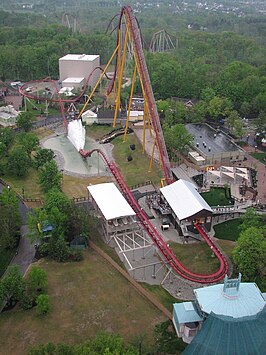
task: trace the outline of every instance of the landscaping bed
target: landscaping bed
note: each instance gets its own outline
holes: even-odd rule
[[[201,193],[201,195],[207,203],[211,206],[226,206],[234,203],[230,195],[230,190],[222,187],[218,187],[216,188],[214,187],[209,190],[211,191]]]

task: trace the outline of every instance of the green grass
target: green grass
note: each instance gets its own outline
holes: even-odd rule
[[[32,102],[27,101],[26,108],[27,106],[27,111],[32,113],[35,116],[39,116],[45,113],[46,106],[45,102],[41,101],[38,105],[37,101],[34,101],[32,100],[34,104],[33,106]],[[56,115],[61,114],[59,108],[50,107],[52,106],[50,104],[48,107],[48,114],[51,115]]]
[[[106,134],[110,132],[114,129],[111,125],[92,125],[90,126],[86,126],[86,135],[90,137],[91,138],[96,140],[101,138]]]
[[[23,178],[19,178],[15,176],[11,175],[0,176],[5,182],[11,186],[15,191],[21,195],[22,195],[22,189],[24,189],[24,194],[25,198],[40,198],[44,197],[37,182],[37,172],[34,168],[30,168],[27,176]]]
[[[113,152],[115,161],[119,168],[122,173],[125,180],[128,185],[131,186],[150,180],[156,185],[159,185],[162,177],[162,173],[158,167],[154,162],[150,173],[149,168],[150,160],[148,156],[142,153],[142,147],[137,138],[134,134],[127,135],[127,141],[123,143],[123,137],[118,137],[112,141],[114,148]],[[134,151],[130,150],[130,145],[134,143],[136,148]],[[127,160],[128,155],[132,156],[133,160],[129,162]]]
[[[229,240],[224,240],[220,239],[216,241],[218,242],[217,243],[222,249],[225,253],[230,259],[232,261],[233,261],[232,252],[236,245],[236,242]]]
[[[3,275],[6,270],[12,259],[15,254],[16,250],[16,248],[12,249],[3,249],[5,248],[1,247],[1,243],[0,245],[0,279],[2,275]]]
[[[154,162],[150,173],[149,168],[150,160],[148,156],[142,153],[142,147],[137,138],[134,134],[128,134],[126,142],[123,142],[123,136],[119,136],[110,142],[114,145],[113,153],[115,161],[119,169],[122,173],[125,180],[129,186],[132,186],[150,180],[156,185],[159,185],[162,177],[162,173],[158,167]],[[110,126],[105,126],[93,125],[86,128],[87,135],[94,139],[98,139],[102,137],[114,128]],[[130,150],[130,144],[135,144],[136,149],[134,151]],[[133,160],[129,162],[127,160],[128,155],[132,156]]]
[[[181,244],[170,242],[171,247],[176,256],[183,265],[183,266],[187,268],[192,272],[206,275],[214,272],[218,270],[219,266],[219,262],[217,258],[213,256],[212,251],[205,242],[197,242],[190,244]]]
[[[251,156],[258,160],[265,165],[266,165],[266,153],[263,153],[258,152],[254,153],[250,153]]]
[[[215,236],[215,237],[219,239],[235,241],[238,239],[239,235],[239,227],[241,223],[241,220],[239,219],[233,219],[235,220],[230,220],[214,226]]]
[[[177,299],[168,293],[162,286],[156,285],[150,285],[145,283],[141,283],[142,287],[154,294],[156,297],[160,302],[162,304],[171,312],[173,311],[173,304],[175,303],[182,302],[182,301]]]
[[[51,312],[44,317],[36,316],[36,310],[23,311],[18,308],[2,313],[0,319],[0,340],[1,354],[26,354],[29,347],[39,343],[52,342],[56,343],[63,342],[70,344],[77,344],[92,338],[101,331],[120,334],[126,342],[134,342],[140,335],[144,338],[143,347],[152,347],[154,342],[153,335],[153,330],[156,324],[166,321],[165,316],[135,290],[130,283],[97,254],[90,249],[84,252],[84,261],[77,263],[58,263],[51,261],[43,260],[39,265],[48,273],[48,292],[52,306]]]
[[[219,206],[217,205],[224,206],[228,205],[232,202],[225,196],[225,189],[223,188],[211,188],[209,192],[207,192],[201,193],[201,195],[207,203],[211,206]]]

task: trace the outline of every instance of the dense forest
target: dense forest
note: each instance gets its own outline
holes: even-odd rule
[[[203,11],[174,13],[165,6],[159,9],[155,7],[148,9],[142,6],[137,12],[137,16],[142,32],[153,89],[156,99],[163,99],[174,97],[209,101],[215,97],[224,98],[229,100],[233,109],[238,111],[240,116],[255,117],[266,112],[266,79],[265,46],[264,46],[266,26],[264,18],[250,14],[244,17],[236,17],[234,13],[224,14],[210,13],[207,17]],[[77,53],[100,54],[102,64],[106,63],[110,57],[115,47],[115,32],[107,34],[105,32],[111,19],[119,10],[116,2],[109,2],[113,6],[92,7],[79,12],[78,17],[84,25],[84,20],[87,16],[86,26],[82,30],[77,26],[77,31],[61,24],[62,11],[59,6],[60,2],[50,1],[45,5],[54,6],[56,11],[49,17],[45,16],[39,11],[21,13],[0,11],[0,78],[4,81],[8,79],[25,81],[47,77],[58,78],[58,58],[68,53]],[[147,50],[153,33],[164,28],[177,39],[178,47],[167,53],[149,53]],[[36,6],[42,2],[35,2]],[[116,27],[115,20],[112,27]],[[70,6],[66,1],[65,6]],[[87,3],[81,1],[81,5]]]

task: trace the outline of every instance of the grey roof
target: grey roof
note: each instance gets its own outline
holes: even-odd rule
[[[196,311],[192,302],[184,302],[180,303],[175,303],[173,306],[173,308],[174,318],[177,319],[179,324],[184,323],[188,323],[193,322],[202,321],[203,319]]]
[[[235,319],[231,317],[218,316],[212,313],[211,313],[203,324],[202,328],[182,353],[182,355],[260,355],[265,354],[266,344],[266,307],[262,311],[255,316],[246,317]]]
[[[210,155],[223,152],[232,151],[236,151],[240,150],[238,146],[231,141],[223,132],[217,131],[209,126],[205,124],[187,124],[186,129],[193,135],[194,139],[194,146],[196,147],[197,143],[199,144],[197,149],[206,155]],[[203,142],[207,143],[205,148]],[[210,152],[209,150],[210,147]]]
[[[196,298],[201,310],[209,315],[212,312],[219,315],[229,316],[235,318],[239,318],[245,316],[249,316],[254,315],[261,311],[264,307],[266,303],[261,292],[255,283],[240,283],[239,289],[236,295],[231,296],[230,294],[223,292],[224,284],[219,284],[196,289],[194,291]]]
[[[165,198],[171,208],[179,220],[183,220],[198,213],[203,210],[208,210],[206,211],[212,212],[211,208],[198,192],[193,184],[187,181],[181,179],[173,183],[160,189],[161,192]]]

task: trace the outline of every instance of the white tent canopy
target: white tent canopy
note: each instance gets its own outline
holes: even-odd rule
[[[135,214],[134,210],[133,210],[119,190],[114,183],[105,183],[101,184],[87,186],[87,188],[92,197],[101,211],[105,219],[108,220],[128,216],[134,216]]]
[[[193,184],[187,181],[180,179],[172,184],[164,187],[160,189],[160,191],[179,220],[182,220],[187,218],[198,213],[203,210],[208,210],[206,211],[212,212],[211,208],[198,192]]]

